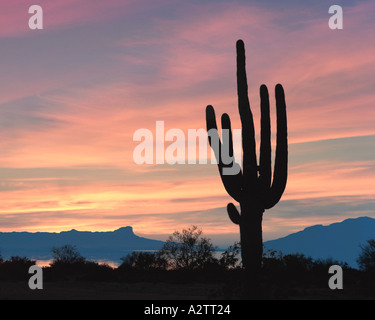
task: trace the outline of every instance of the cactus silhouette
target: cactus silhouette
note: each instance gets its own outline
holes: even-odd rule
[[[240,213],[234,204],[229,203],[227,207],[228,214],[232,222],[239,225],[242,261],[247,274],[256,277],[261,268],[263,247],[262,234],[262,220],[264,211],[273,207],[280,199],[285,189],[287,180],[288,153],[287,146],[287,123],[285,97],[283,88],[280,84],[276,85],[275,90],[277,117],[277,128],[275,161],[272,181],[271,156],[271,140],[270,117],[268,88],[264,85],[260,86],[261,130],[260,158],[258,167],[257,160],[253,118],[249,103],[247,81],[245,65],[245,50],[243,40],[238,40],[236,44],[237,54],[237,83],[238,105],[242,128],[243,166],[235,174],[229,175],[223,174],[223,169],[235,165],[239,166],[233,158],[233,146],[230,117],[224,113],[221,118],[222,128],[229,130],[229,138],[221,142],[218,134],[214,108],[210,104],[206,109],[206,120],[209,133],[209,143],[214,150],[221,178],[227,193],[240,204]],[[222,158],[222,149],[228,150],[232,163],[227,164]],[[218,139],[219,150],[215,150],[212,139]]]

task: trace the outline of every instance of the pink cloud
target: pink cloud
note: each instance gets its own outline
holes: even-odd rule
[[[39,3],[43,10],[43,18],[44,28],[43,33],[60,28],[66,28],[89,23],[98,22],[104,20],[109,20],[122,14],[129,13],[131,7],[136,2],[132,0],[110,0],[105,2],[96,0],[65,0],[63,1],[45,1]],[[2,21],[0,25],[0,36],[4,37],[26,35],[34,36],[28,26],[28,22],[32,14],[28,13],[29,7],[35,4],[35,1],[27,0],[13,0],[11,5],[2,6]]]

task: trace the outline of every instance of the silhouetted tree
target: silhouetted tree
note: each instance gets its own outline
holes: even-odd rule
[[[206,263],[211,262],[214,258],[213,254],[215,249],[209,238],[202,237],[202,231],[195,226],[190,227],[192,228],[183,229],[182,232],[176,231],[167,240],[160,251],[160,256],[165,259],[168,263],[169,268],[176,269],[192,270],[196,269],[203,268]]]
[[[239,264],[240,244],[239,242],[235,242],[234,244],[230,246],[223,252],[222,252],[221,256],[218,261],[218,264],[226,269],[236,268]]]
[[[67,244],[60,247],[53,247],[51,251],[52,251],[53,259],[51,266],[61,265],[68,264],[75,264],[85,262],[85,258],[81,256],[77,249],[74,245]]]
[[[167,261],[162,257],[161,257],[159,252],[134,252],[126,256],[121,258],[122,263],[119,267],[120,269],[135,270],[141,270],[145,271],[152,270],[165,270],[167,266]]]
[[[304,255],[305,254],[295,253],[296,254],[291,254],[283,255],[282,257],[282,261],[287,270],[292,274],[296,274],[311,271],[313,267],[314,263],[313,259]]]
[[[361,270],[375,272],[375,239],[369,239],[371,240],[367,240],[367,245],[363,246],[363,245],[360,246],[362,251],[361,252],[357,260],[357,262]]]
[[[10,259],[6,260],[2,260],[1,264],[0,265],[0,272],[1,276],[8,280],[24,280],[28,278],[29,276],[28,271],[31,266],[36,264],[36,261],[25,257],[16,256],[12,256]]]
[[[287,123],[285,97],[283,87],[279,84],[275,87],[277,118],[277,141],[274,171],[272,182],[270,123],[269,99],[268,90],[265,85],[260,86],[261,125],[260,164],[257,163],[255,136],[253,118],[249,103],[245,61],[245,52],[243,40],[239,40],[236,45],[237,51],[237,83],[238,105],[242,128],[243,165],[242,170],[233,158],[233,146],[230,117],[226,114],[221,115],[222,128],[229,131],[228,139],[223,139],[223,143],[219,139],[214,108],[210,104],[206,109],[206,119],[210,145],[214,150],[221,178],[225,188],[229,195],[240,204],[240,214],[234,204],[228,203],[227,210],[232,223],[239,224],[242,260],[248,279],[256,281],[261,268],[262,256],[262,219],[264,211],[273,207],[280,199],[286,186],[288,154],[287,145]],[[233,159],[228,164],[228,159],[223,159],[222,149]],[[237,169],[229,174],[222,171],[230,167]]]

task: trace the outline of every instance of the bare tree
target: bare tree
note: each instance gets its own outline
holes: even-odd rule
[[[176,231],[168,239],[161,250],[160,255],[167,260],[169,269],[180,269],[191,270],[203,268],[205,264],[214,260],[213,254],[215,249],[209,238],[202,237],[202,231],[195,226],[190,227],[192,228],[183,229],[182,232]]]
[[[54,265],[61,264],[69,264],[80,263],[85,261],[85,258],[81,256],[77,249],[74,245],[67,244],[60,247],[53,247],[52,250],[53,260],[52,264]]]
[[[367,245],[365,246],[360,246],[362,251],[361,252],[357,260],[357,262],[361,270],[366,271],[375,271],[375,239],[369,239],[371,240],[367,240]]]

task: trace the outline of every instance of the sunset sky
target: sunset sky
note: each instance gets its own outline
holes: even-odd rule
[[[30,30],[28,9],[36,1],[14,0],[0,4],[0,151],[0,231],[59,232],[65,230],[111,231],[125,226],[133,226],[135,234],[163,240],[176,230],[196,225],[218,243],[238,241],[238,227],[229,220],[226,211],[227,202],[234,202],[224,189],[215,164],[138,165],[133,162],[133,150],[140,143],[132,140],[136,129],[145,128],[155,133],[155,121],[164,121],[165,131],[176,127],[187,135],[188,129],[205,128],[205,106],[214,105],[218,117],[226,111],[232,118],[232,128],[240,128],[236,88],[236,41],[241,38],[245,42],[250,102],[254,116],[256,133],[260,130],[259,107],[259,86],[264,83],[269,88],[272,119],[272,135],[276,134],[274,88],[278,82],[284,86],[288,113],[289,167],[287,188],[280,202],[264,214],[264,240],[274,239],[316,224],[327,224],[361,216],[375,217],[375,1],[330,1],[323,0],[296,1],[224,0],[191,1],[167,0],[41,0],[36,3],[43,8],[44,30]],[[328,8],[333,4],[342,5],[345,27],[341,30],[330,30]]]

